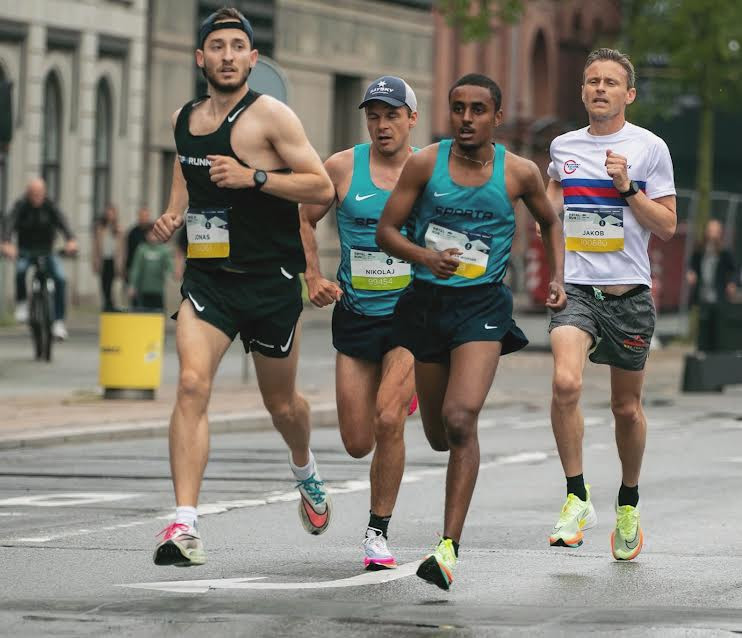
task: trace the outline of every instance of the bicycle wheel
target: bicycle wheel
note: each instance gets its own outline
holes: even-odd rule
[[[36,360],[40,360],[44,353],[42,329],[42,319],[43,315],[42,304],[42,297],[41,292],[37,290],[36,282],[35,281],[29,303],[29,322],[34,350],[34,355]]]
[[[42,309],[40,326],[41,330],[42,356],[44,360],[51,361],[52,337],[52,332],[51,328],[52,324],[52,299],[51,294],[46,285],[41,292],[41,309]]]

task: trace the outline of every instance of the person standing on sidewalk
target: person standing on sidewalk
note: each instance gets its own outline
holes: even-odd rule
[[[116,277],[122,273],[123,251],[123,235],[119,220],[117,207],[109,203],[94,225],[93,250],[93,270],[100,278],[103,312],[110,312],[116,309],[113,299],[113,288]]]
[[[402,344],[413,353],[419,405],[426,435],[434,450],[449,451],[443,536],[433,552],[424,558],[416,575],[447,591],[452,583],[462,531],[476,482],[480,460],[477,427],[479,413],[494,380],[500,356],[521,349],[529,342],[512,318],[512,294],[503,281],[509,259],[515,227],[514,204],[521,198],[543,230],[544,242],[553,278],[550,283],[547,307],[561,309],[567,301],[561,282],[563,267],[563,239],[558,217],[547,200],[542,177],[535,163],[506,151],[503,145],[492,143],[494,132],[503,119],[501,89],[490,77],[471,73],[459,79],[449,91],[450,124],[455,137],[427,147],[409,158],[379,220],[376,238],[379,246],[388,253],[415,264],[412,284],[402,294],[394,311]],[[406,238],[402,231],[411,220],[415,230]]]
[[[567,499],[548,540],[551,546],[577,547],[583,543],[583,530],[596,524],[597,518],[583,474],[583,419],[579,404],[585,360],[611,366],[611,407],[615,420],[615,436],[622,469],[622,478],[615,506],[616,524],[611,538],[612,554],[618,560],[633,560],[642,549],[643,539],[638,507],[638,484],[646,437],[646,422],[641,403],[644,370],[655,325],[655,311],[652,298],[648,244],[651,233],[667,241],[676,230],[676,208],[672,161],[666,143],[651,132],[626,121],[625,110],[636,99],[635,71],[626,54],[606,48],[593,51],[586,60],[583,76],[582,95],[590,126],[557,137],[552,143],[547,192],[555,210],[563,210],[566,247],[565,278],[568,301],[565,309],[554,314],[549,327],[554,363],[551,416],[554,435],[567,482]]]
[[[153,223],[144,228],[144,242],[138,245],[133,258],[129,275],[129,296],[135,310],[141,310],[150,312],[163,310],[165,306],[165,288],[167,276],[173,270],[173,262],[171,252],[168,246],[157,241],[153,232]]]
[[[387,545],[388,526],[397,497],[405,463],[404,424],[415,392],[412,354],[397,343],[392,324],[394,306],[410,279],[410,263],[389,257],[375,243],[376,224],[407,159],[415,151],[410,145],[410,134],[417,121],[417,102],[413,90],[402,78],[384,75],[369,85],[359,108],[364,108],[371,143],[360,144],[331,156],[324,165],[333,182],[341,256],[338,274],[339,287],[321,276],[314,229],[331,206],[303,204],[300,208],[303,241],[307,264],[305,276],[311,302],[320,308],[336,301],[332,323],[333,343],[336,350],[336,392],[340,433],[346,449],[353,458],[362,458],[375,449],[370,471],[371,494],[370,515],[363,545],[365,567],[370,570],[395,568],[397,564]]]
[[[299,276],[305,265],[299,231],[298,201],[325,204],[335,196],[333,186],[294,112],[277,100],[249,89],[247,79],[258,58],[250,22],[236,9],[226,8],[213,13],[201,24],[196,59],[208,82],[208,95],[195,99],[172,115],[177,150],[169,205],[155,225],[155,237],[166,242],[185,221],[188,238],[187,264],[181,289],[183,299],[177,316],[176,341],[180,364],[177,397],[170,428],[170,458],[177,507],[175,521],[165,529],[153,556],[157,565],[197,565],[205,563],[205,554],[197,526],[197,503],[209,447],[207,409],[213,380],[221,359],[236,335],[240,334],[246,353],[252,350],[258,383],[265,407],[290,450],[289,463],[300,493],[299,514],[305,529],[315,535],[327,530],[332,509],[310,448],[309,404],[295,389],[302,302]]]

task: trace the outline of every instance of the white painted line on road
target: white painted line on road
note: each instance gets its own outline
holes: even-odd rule
[[[108,502],[127,499],[141,496],[140,494],[120,493],[111,493],[97,492],[95,493],[58,493],[29,496],[16,497],[0,500],[0,507],[11,506],[59,507],[63,507],[85,505],[102,502]]]
[[[25,514],[21,512],[0,512],[0,517],[22,516]]]
[[[124,587],[182,593],[206,593],[211,590],[235,589],[264,590],[294,590],[340,588],[375,585],[412,576],[417,570],[420,560],[400,565],[397,569],[383,571],[369,572],[347,578],[328,581],[304,582],[260,582],[266,577],[214,579],[126,584],[118,585]]]
[[[202,504],[198,508],[199,517],[223,513],[231,510],[263,506],[275,503],[295,501],[301,498],[297,489],[289,491],[269,493],[264,499],[248,499],[224,501]],[[101,532],[107,532],[132,527],[151,524],[153,520],[173,520],[174,511],[170,511],[152,519],[139,520],[92,529],[77,529],[44,536],[15,538],[4,542],[9,543],[44,543],[73,537]],[[557,455],[556,450],[545,452],[523,452],[498,458],[480,464],[480,471],[503,465],[539,463]],[[344,494],[370,490],[370,482],[365,479],[348,481],[328,486],[329,494]],[[447,465],[407,472],[403,477],[402,482],[407,483],[417,482],[428,477],[446,474]],[[129,497],[138,495],[124,495]]]

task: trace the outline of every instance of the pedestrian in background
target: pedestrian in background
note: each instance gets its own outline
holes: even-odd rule
[[[169,248],[164,244],[157,242],[152,232],[153,224],[146,225],[144,237],[145,241],[138,246],[134,255],[129,273],[129,295],[133,306],[138,309],[148,311],[161,311],[164,307],[165,285],[166,279],[173,266]]]
[[[686,275],[687,281],[691,289],[690,304],[699,306],[699,324],[697,346],[700,352],[713,352],[722,349],[719,339],[719,322],[723,305],[733,299],[737,288],[736,274],[737,270],[734,257],[730,251],[723,247],[723,224],[717,220],[709,220],[705,228],[703,242],[692,254]]]
[[[113,300],[113,285],[115,277],[121,272],[123,245],[121,228],[119,223],[117,207],[109,203],[102,216],[95,223],[93,247],[93,270],[100,278],[103,301],[102,308],[104,312],[115,310]]]
[[[141,206],[138,211],[136,224],[132,225],[127,233],[126,240],[125,265],[123,275],[125,281],[129,282],[129,275],[134,257],[137,247],[145,241],[145,235],[151,225],[151,217],[150,210],[145,206]]]

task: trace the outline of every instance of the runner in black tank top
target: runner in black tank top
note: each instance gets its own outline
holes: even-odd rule
[[[171,462],[177,507],[175,521],[164,530],[153,559],[157,565],[197,565],[205,563],[204,549],[197,527],[196,506],[208,454],[207,410],[212,383],[219,363],[235,336],[240,333],[246,352],[253,351],[256,372],[265,405],[290,451],[289,459],[300,493],[299,511],[302,524],[311,534],[323,533],[330,521],[330,504],[309,446],[309,405],[295,390],[299,330],[298,319],[303,305],[298,274],[305,267],[300,239],[297,202],[322,203],[332,200],[333,186],[293,111],[276,100],[249,90],[246,79],[257,60],[250,23],[235,9],[221,9],[207,18],[201,26],[196,61],[208,80],[209,95],[187,103],[173,118],[177,150],[169,205],[155,225],[155,237],[166,242],[185,221],[187,236],[187,261],[181,290],[183,299],[178,312],[176,335],[180,372],[176,404],[170,426]]]

